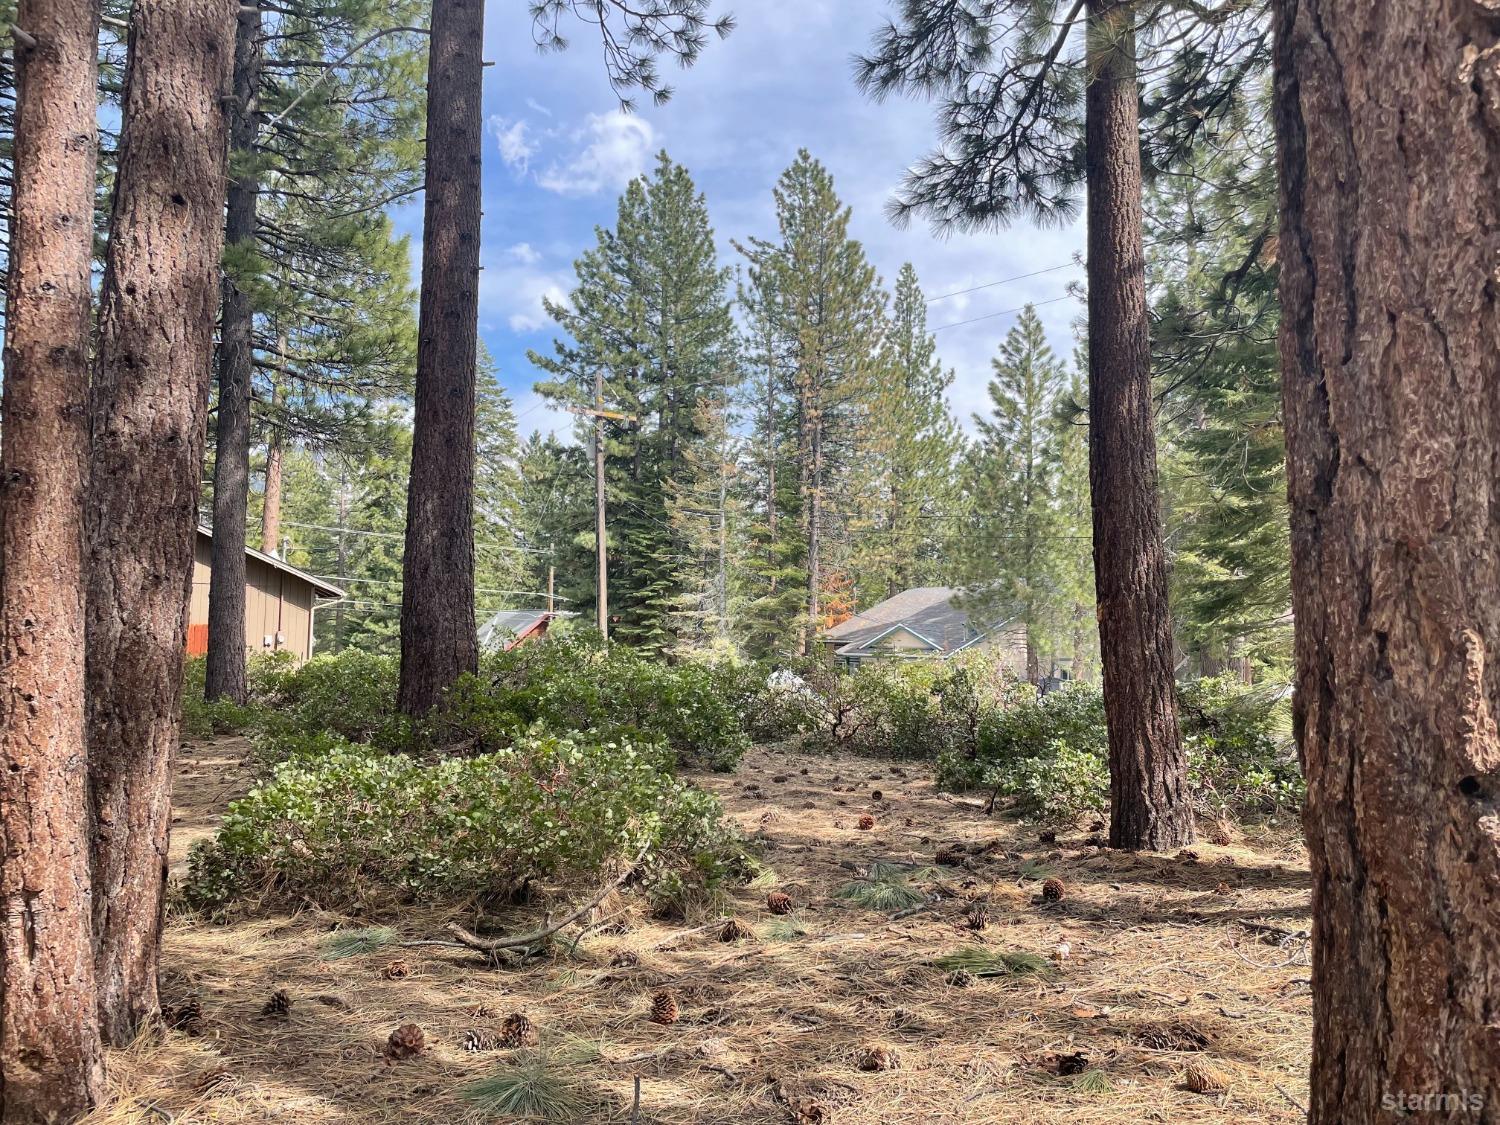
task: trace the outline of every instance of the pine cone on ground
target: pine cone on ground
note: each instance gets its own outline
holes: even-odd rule
[[[492,1019],[498,1016],[498,1011],[489,1005],[481,1004],[476,1004],[470,1006],[465,1009],[467,1015],[476,1019]]]
[[[1042,896],[1045,901],[1054,903],[1063,900],[1065,893],[1065,886],[1060,879],[1053,877],[1046,880],[1042,886]]]
[[[264,1016],[284,1018],[288,1015],[292,1005],[292,1001],[286,989],[277,989],[262,1008],[261,1013]]]
[[[411,975],[411,968],[405,960],[398,959],[388,963],[381,972],[384,979],[393,981],[405,979]]]
[[[661,990],[652,997],[650,1021],[665,1026],[676,1023],[680,1015],[678,1002],[671,992],[667,990]]]
[[[1222,896],[1227,896],[1233,893],[1231,886],[1226,882],[1221,882],[1214,888],[1214,894]]]
[[[1175,858],[1180,861],[1187,863],[1196,863],[1200,858],[1197,852],[1190,849],[1182,849],[1176,854]]]
[[[938,866],[961,866],[964,861],[964,855],[962,851],[953,847],[942,847],[937,850],[934,856],[934,863]]]
[[[425,1034],[417,1024],[407,1023],[399,1026],[390,1034],[384,1052],[387,1059],[397,1061],[419,1056],[425,1052],[426,1046]]]
[[[640,960],[639,955],[633,950],[624,949],[617,952],[611,959],[611,966],[616,968],[633,967],[638,965]]]
[[[867,1072],[879,1072],[899,1069],[902,1064],[897,1049],[883,1045],[875,1045],[864,1050],[858,1060],[858,1069]]]
[[[226,1093],[238,1083],[233,1071],[226,1067],[217,1067],[201,1073],[193,1084],[194,1091],[201,1096],[216,1096]]]
[[[732,918],[725,922],[719,933],[719,940],[726,943],[747,940],[752,940],[755,936],[754,931],[748,926],[742,923],[737,919]]]
[[[204,1014],[200,1001],[196,998],[189,998],[181,1003],[167,1005],[162,1008],[162,1020],[166,1027],[190,1036],[201,1035],[204,1029]]]
[[[1057,1075],[1062,1076],[1069,1076],[1083,1073],[1088,1067],[1088,1058],[1080,1052],[1064,1055],[1058,1055],[1057,1060]]]
[[[1185,1077],[1184,1083],[1188,1090],[1198,1094],[1213,1095],[1224,1093],[1226,1089],[1226,1085],[1220,1077],[1211,1071],[1195,1065],[1188,1068]]]
[[[1038,838],[1039,842],[1045,844],[1055,844],[1057,841],[1057,831],[1048,829],[1039,833]]]
[[[967,927],[972,930],[977,931],[984,930],[988,926],[990,919],[988,910],[985,904],[976,902],[969,907],[964,916]]]
[[[956,969],[947,974],[946,981],[950,986],[961,988],[967,988],[972,986],[976,983],[978,978],[972,973],[964,969]]]
[[[460,1041],[461,1048],[468,1052],[487,1052],[499,1049],[502,1045],[499,1034],[489,1029],[476,1028],[466,1031]]]
[[[540,1036],[534,1024],[525,1014],[517,1012],[507,1016],[500,1029],[498,1036],[500,1046],[507,1048],[530,1047],[537,1045]]]
[[[1216,846],[1221,847],[1227,847],[1232,845],[1232,837],[1226,825],[1219,823],[1211,831],[1209,837],[1210,842]]]
[[[860,830],[868,831],[875,827],[875,819],[872,815],[864,814],[859,817],[857,824]]]
[[[780,891],[773,891],[768,894],[766,902],[768,910],[774,915],[787,915],[793,911],[794,905],[790,896]]]

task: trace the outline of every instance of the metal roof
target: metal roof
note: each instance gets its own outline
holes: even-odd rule
[[[533,629],[543,621],[558,615],[554,612],[545,610],[506,610],[495,613],[478,631],[478,641],[481,648],[490,647],[506,636],[519,637]]]
[[[289,574],[309,584],[319,596],[326,598],[341,598],[345,596],[345,591],[323,579],[310,574],[274,556],[246,545],[245,554],[264,563],[279,571]],[[213,536],[212,529],[200,523],[197,528],[197,533],[211,541]]]

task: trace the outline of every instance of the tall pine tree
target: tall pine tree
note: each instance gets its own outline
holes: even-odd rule
[[[1059,510],[1063,450],[1056,419],[1067,372],[1048,345],[1042,323],[1029,304],[1001,344],[1000,353],[992,362],[993,376],[988,386],[992,415],[975,419],[979,442],[971,465],[973,506],[961,547],[970,586],[969,599],[984,620],[1016,619],[1027,632],[1027,678],[1036,683],[1043,673],[1043,654],[1056,655],[1058,635],[1073,610],[1054,548],[1060,529]]]
[[[721,421],[737,371],[727,269],[720,266],[706,204],[687,171],[661,152],[653,176],[632,181],[619,203],[615,228],[597,230],[597,244],[575,263],[578,282],[568,307],[548,303],[548,311],[569,337],[556,342],[551,357],[532,353],[533,362],[552,377],[536,388],[550,399],[576,408],[593,409],[595,372],[603,372],[607,409],[629,416],[605,426],[610,547],[612,635],[656,651],[677,643],[674,621],[678,590],[693,571],[684,522],[674,519],[674,496],[691,489],[723,438]]]
[[[848,235],[850,209],[839,200],[828,170],[804,149],[781,177],[774,192],[780,240],[751,239],[741,248],[750,262],[746,290],[754,331],[766,338],[757,364],[764,369],[763,395],[755,402],[757,439],[751,461],[756,471],[781,482],[765,496],[757,520],[775,525],[774,545],[792,545],[751,592],[753,616],[787,609],[780,572],[802,591],[796,616],[751,624],[752,632],[770,642],[770,650],[809,653],[818,630],[828,622],[824,611],[851,603],[853,539],[861,513],[870,509],[859,491],[868,487],[870,417],[877,386],[888,371],[884,339],[886,298],[861,244]]]

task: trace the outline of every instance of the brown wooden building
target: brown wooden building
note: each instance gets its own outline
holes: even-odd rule
[[[246,655],[288,650],[304,661],[312,656],[314,614],[320,603],[343,597],[345,592],[271,555],[246,547]],[[206,655],[208,645],[208,611],[212,533],[200,525],[196,540],[187,646],[188,656]]]

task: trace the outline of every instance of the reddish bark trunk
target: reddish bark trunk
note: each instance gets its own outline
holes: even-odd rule
[[[157,967],[167,866],[171,755],[178,744],[183,660],[223,233],[222,211],[226,188],[226,125],[221,99],[228,89],[236,5],[233,0],[137,0],[132,13],[119,158],[99,316],[99,337],[91,401],[94,441],[89,515],[88,666],[88,744],[93,818],[94,919],[101,1026],[107,1043],[125,1045],[157,1006]]]
[[[226,272],[222,280],[213,498],[214,507],[209,600],[209,644],[205,672],[205,697],[211,699],[226,698],[243,704],[248,696],[246,668],[246,526],[248,513],[254,311],[249,293]],[[229,145],[246,160],[252,157],[258,130],[256,112],[262,60],[262,18],[258,9],[240,9],[235,32],[232,91],[229,107]],[[253,249],[257,226],[258,177],[251,170],[228,184],[225,243]]]
[[[1172,637],[1159,500],[1144,264],[1137,83],[1130,6],[1122,0],[1089,0],[1090,72],[1086,101],[1090,466],[1094,552],[1103,684],[1110,751],[1111,847],[1162,850],[1178,847],[1193,839],[1193,818],[1186,786],[1186,762],[1177,724]]]
[[[96,45],[99,11],[91,0],[22,0],[15,18],[36,45],[16,41],[17,93],[10,276],[6,311],[3,398],[4,438],[0,451],[0,896],[0,1123],[26,1125],[71,1120],[89,1111],[103,1095],[102,1049],[94,1017],[96,1002],[91,943],[85,749],[83,519],[88,450],[87,409],[90,266],[96,143]]]
[[[473,478],[481,197],[483,0],[434,0],[430,40],[424,229],[413,445],[404,560],[399,704],[408,715],[425,713],[462,673],[476,670],[478,657],[474,610]]]
[[[1500,296],[1495,268],[1500,226],[1500,21],[1494,4],[1461,0],[1402,5],[1374,0],[1280,0],[1275,6],[1275,99],[1281,182],[1281,350],[1287,442],[1297,669],[1295,721],[1309,789],[1304,818],[1313,875],[1314,1032],[1309,1121],[1344,1125],[1409,1119],[1500,1121],[1500,732],[1500,537]]]
[[[283,483],[282,448],[282,431],[273,421],[267,440],[265,479],[261,531],[262,551],[280,557],[282,487]],[[273,386],[271,399],[273,410],[277,404],[277,389]]]

